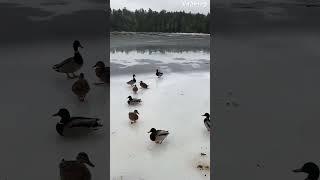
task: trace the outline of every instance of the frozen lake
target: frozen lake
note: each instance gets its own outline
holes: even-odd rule
[[[210,135],[204,126],[202,113],[210,112],[210,75],[209,71],[210,54],[206,45],[209,41],[209,36],[201,35],[198,46],[189,42],[195,36],[183,37],[185,45],[181,45],[183,41],[180,35],[167,35],[146,36],[142,34],[129,36],[133,39],[142,39],[135,41],[128,41],[132,45],[125,48],[120,45],[122,34],[120,40],[114,35],[111,39],[111,60],[110,119],[111,171],[111,179],[122,176],[131,178],[148,180],[153,179],[157,180],[164,179],[190,179],[195,180],[210,179],[209,170],[198,170],[196,165],[210,165]],[[150,141],[148,132],[152,127],[170,131],[169,135],[161,145]],[[134,72],[138,82],[143,81],[151,86],[147,90],[139,89],[137,94],[133,94],[132,88],[125,83],[132,78]],[[130,124],[127,113],[135,109],[139,110],[140,116],[136,124]],[[137,106],[128,106],[126,98],[130,95],[142,99],[142,104]],[[154,71],[158,68],[166,74],[161,79],[157,78]],[[201,153],[207,153],[202,158]]]
[[[296,174],[291,171],[302,166],[305,162],[312,161],[320,165],[319,157],[320,147],[318,140],[320,135],[319,126],[319,93],[320,89],[319,82],[320,70],[318,43],[320,39],[316,33],[301,33],[274,32],[270,33],[258,33],[254,35],[232,36],[215,36],[216,75],[213,102],[216,119],[215,123],[216,129],[214,136],[214,173],[214,179],[257,179],[261,180],[282,179],[300,180],[305,178],[306,174]],[[227,110],[222,100],[226,99],[228,90],[233,91],[233,97],[241,106]]]
[[[55,125],[60,118],[53,118],[52,114],[56,113],[58,109],[64,107],[69,109],[72,115],[89,116],[101,118],[103,124],[108,124],[108,117],[107,94],[110,92],[108,87],[102,87],[93,86],[92,83],[97,81],[92,67],[98,59],[106,61],[105,40],[99,40],[83,39],[80,40],[84,47],[80,51],[84,59],[84,63],[83,67],[80,71],[84,73],[91,86],[91,90],[85,103],[80,103],[76,96],[71,92],[71,86],[75,80],[67,80],[65,74],[60,74],[52,70],[52,65],[58,63],[64,59],[73,56],[73,51],[72,46],[73,40],[67,41],[51,41],[28,44],[16,44],[12,46],[1,47],[1,72],[0,81],[2,82],[0,98],[1,116],[3,120],[0,130],[1,151],[0,179],[39,179],[56,180],[59,176],[58,164],[62,158],[68,159],[74,159],[77,153],[81,151],[87,152],[90,158],[96,167],[90,169],[93,175],[93,179],[105,179],[106,175],[107,158],[106,151],[108,140],[107,136],[108,126],[91,135],[77,138],[63,138],[59,136],[55,130]]]

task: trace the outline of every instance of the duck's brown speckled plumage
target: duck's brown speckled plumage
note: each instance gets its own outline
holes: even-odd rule
[[[60,175],[60,179],[63,180],[91,180],[91,174],[86,164],[92,167],[94,167],[94,166],[89,159],[88,155],[86,153],[82,152],[81,152],[77,154],[76,160],[66,161],[63,158],[61,161],[59,165]]]
[[[111,82],[110,81],[110,67],[105,66],[105,63],[103,61],[99,61],[92,67],[95,68],[95,72],[96,76],[100,79],[99,80],[103,82],[102,84],[107,83]],[[95,84],[99,84],[101,83],[97,83]]]
[[[136,93],[138,90],[137,86],[135,85],[134,85],[132,90],[134,90],[132,91]]]
[[[138,120],[139,116],[138,115],[138,111],[136,110],[132,112],[129,112],[128,116],[129,114],[129,119],[134,122],[136,122]]]
[[[72,91],[80,98],[84,98],[90,90],[90,88],[89,84],[86,79],[80,77],[73,85],[72,87]]]
[[[84,163],[82,163],[78,161],[65,161],[63,159],[59,165],[60,171],[60,176],[61,180],[91,180],[91,174],[89,170]]]

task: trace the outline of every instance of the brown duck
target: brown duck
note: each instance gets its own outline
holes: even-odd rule
[[[130,121],[131,119],[131,124],[136,123],[137,119],[138,121],[139,115],[138,117],[139,112],[136,110],[132,111],[134,112],[129,112],[128,116],[129,114],[129,117]]]
[[[137,93],[138,89],[136,85],[134,85],[132,90],[133,90],[134,93]]]
[[[85,78],[84,79],[84,74],[82,73],[80,73],[79,79],[74,83],[72,87],[72,92],[73,90],[74,94],[78,96],[80,101],[83,102],[87,94],[90,90],[90,88],[89,84]]]
[[[96,75],[102,83],[94,83],[97,84],[102,84],[109,83],[110,81],[110,67],[106,67],[104,63],[105,62],[99,61],[92,67],[95,68],[95,73]]]
[[[82,152],[81,152],[77,155],[76,160],[65,161],[67,160],[62,159],[59,165],[60,173],[60,179],[63,180],[91,180],[92,176],[89,170],[86,165],[86,164],[92,167],[94,167],[94,166],[89,159],[88,155],[86,153]]]

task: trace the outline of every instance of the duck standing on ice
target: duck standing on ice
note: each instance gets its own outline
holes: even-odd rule
[[[308,174],[308,178],[307,176],[306,180],[318,180],[319,176],[319,168],[315,163],[311,162],[308,162],[304,164],[302,168],[294,170],[292,171],[297,173],[301,172],[306,173]]]
[[[138,89],[139,88],[135,85],[134,85],[132,90],[133,90],[134,93],[137,93]]]
[[[147,89],[148,87],[148,85],[142,81],[140,81],[140,86],[143,88]]]
[[[74,54],[74,56],[67,59],[58,64],[54,65],[53,68],[55,71],[66,74],[68,78],[72,79],[77,77],[74,73],[80,69],[83,65],[83,59],[79,51],[78,50],[79,47],[83,48],[83,47],[78,40],[75,40],[73,44]],[[68,74],[73,74],[73,77],[72,77]]]
[[[160,77],[164,74],[157,69],[156,70],[156,76],[158,77]]]
[[[204,122],[205,126],[209,132],[211,130],[210,121],[210,117],[209,113],[206,113],[201,116],[203,116],[207,117],[204,119]]]
[[[133,98],[130,96],[128,96],[129,101],[128,99],[127,103],[130,105],[133,105],[138,104],[142,102],[141,99]]]
[[[101,84],[109,83],[110,81],[110,67],[106,67],[104,63],[105,62],[99,61],[92,67],[95,68],[95,72],[96,76],[100,79],[99,80],[103,82],[104,83],[95,83],[96,85]]]
[[[153,141],[158,144],[161,144],[164,139],[169,135],[169,132],[164,130],[156,130],[155,128],[151,128],[151,130],[147,133],[151,133],[150,136],[150,140]]]
[[[81,127],[90,129],[94,128],[102,127],[103,125],[99,123],[100,119],[96,118],[82,117],[71,117],[69,112],[67,109],[63,108],[59,110],[58,113],[57,113],[52,116],[57,116],[61,117],[61,121],[56,124],[56,131],[57,131],[59,135],[64,136],[65,127],[66,128],[70,128]],[[92,129],[94,130],[96,129]]]
[[[63,159],[61,161],[59,165],[60,175],[60,179],[63,180],[91,180],[92,176],[86,164],[92,167],[95,167],[93,163],[90,160],[86,152],[81,152],[77,154],[76,160],[71,160],[67,161]]]
[[[81,102],[83,102],[84,101],[87,94],[90,90],[90,88],[89,84],[85,78],[84,79],[84,74],[82,73],[80,73],[79,79],[74,83],[72,87],[72,92],[73,90],[74,94],[76,94]]]
[[[139,112],[136,110],[132,111],[134,112],[129,112],[128,116],[129,114],[129,117],[130,121],[131,119],[131,124],[136,123],[137,119],[138,121],[139,115],[138,117]]]
[[[133,79],[127,82],[127,84],[132,86],[133,85],[136,83],[135,74],[133,74]]]

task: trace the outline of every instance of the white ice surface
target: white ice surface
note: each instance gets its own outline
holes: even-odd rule
[[[133,77],[129,76],[112,76],[111,80],[110,103],[111,108],[110,121],[111,127],[110,131],[111,151],[111,168],[110,172],[112,178],[122,176],[141,178],[145,180],[161,180],[165,179],[180,180],[195,180],[210,179],[209,171],[201,171],[196,168],[199,162],[209,165],[210,157],[210,135],[203,122],[204,117],[200,116],[206,112],[210,112],[210,77],[209,72],[204,72],[200,73],[189,73],[179,74],[175,73],[165,74],[162,78],[158,79],[154,74],[139,74],[136,78],[139,83],[141,80],[150,85],[149,89],[143,90],[139,87],[138,93],[134,94],[131,87],[125,83]],[[164,140],[162,144],[156,144],[150,141],[148,132],[152,127],[170,131],[169,136]],[[128,111],[138,110],[140,114],[139,119],[136,124],[130,124],[128,117]],[[126,98],[130,95],[142,99],[142,104],[137,106],[128,106]],[[201,152],[206,153],[208,156],[200,157]]]

